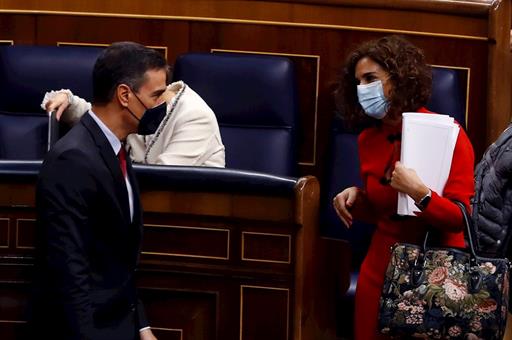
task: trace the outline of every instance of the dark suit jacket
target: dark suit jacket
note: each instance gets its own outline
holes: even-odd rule
[[[140,249],[142,230],[142,220],[137,183],[128,158],[128,175],[133,189],[134,203],[134,222],[130,222],[128,195],[118,160],[108,140],[90,115],[86,114],[76,126],[55,144],[43,163],[37,187],[36,199],[38,226],[36,260],[37,273],[34,309],[34,326],[38,331],[53,334],[53,338],[72,339],[131,339],[137,337],[139,329],[147,325],[142,306],[137,299],[134,277]]]

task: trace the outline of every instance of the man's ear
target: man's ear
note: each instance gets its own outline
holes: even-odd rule
[[[131,92],[130,87],[125,84],[121,84],[117,86],[115,95],[117,99],[121,106],[127,108],[128,106],[129,97]]]

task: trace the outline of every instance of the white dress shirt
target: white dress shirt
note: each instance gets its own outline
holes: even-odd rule
[[[109,142],[115,154],[118,155],[122,145],[120,141],[110,129],[94,114],[92,110],[89,110],[89,115],[93,118],[100,128]],[[133,192],[131,184],[130,184],[128,176],[124,177],[128,193],[129,204],[130,216],[130,221],[133,221]]]

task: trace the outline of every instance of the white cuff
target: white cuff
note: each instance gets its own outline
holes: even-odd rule
[[[46,92],[42,102],[41,104],[41,108],[46,111],[46,106],[48,102],[54,98],[54,96],[60,93],[63,93],[67,94],[69,103],[71,106],[73,102],[73,93],[68,89],[62,89],[57,91],[53,91]]]
[[[146,327],[142,327],[144,328],[139,329],[139,332],[141,332],[147,329],[150,329],[152,327],[148,326]]]

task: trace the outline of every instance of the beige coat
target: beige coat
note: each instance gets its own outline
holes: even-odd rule
[[[179,81],[169,85],[172,91],[177,93],[167,106],[167,114],[154,135],[145,136],[133,134],[127,137],[127,148],[133,161],[137,163],[151,164],[199,166],[225,167],[225,149],[221,139],[219,127],[214,113],[199,95],[183,82]],[[79,97],[72,94],[69,90],[65,90],[70,100],[70,105],[61,118],[65,121],[74,123],[86,112],[91,109],[91,104]],[[42,104],[43,108],[56,92],[52,91],[46,94]]]

